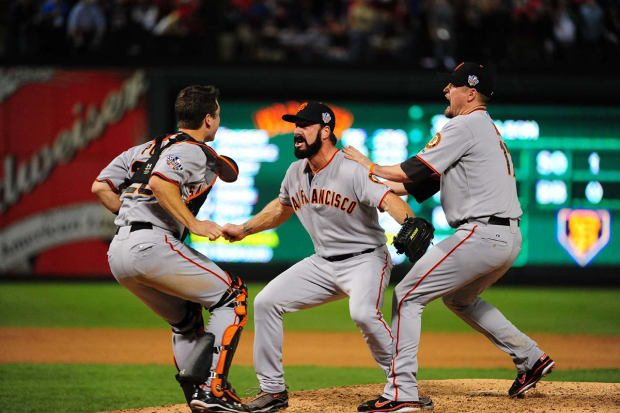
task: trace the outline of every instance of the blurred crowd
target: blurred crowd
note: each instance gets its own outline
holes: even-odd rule
[[[121,64],[192,64],[256,62],[299,64],[321,64],[326,63],[376,66],[398,66],[433,68],[452,68],[457,60],[494,61],[499,67],[538,70],[549,68],[617,64],[620,60],[620,0],[226,0],[3,0],[0,9],[3,17],[0,23],[0,56],[7,63]]]

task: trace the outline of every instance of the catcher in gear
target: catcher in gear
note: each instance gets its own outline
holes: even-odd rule
[[[518,396],[533,387],[555,364],[532,339],[521,332],[496,308],[480,298],[480,294],[503,276],[516,260],[521,248],[521,235],[519,223],[522,212],[517,194],[514,166],[505,142],[486,109],[486,105],[494,93],[494,80],[487,68],[475,63],[462,63],[453,70],[442,93],[449,102],[444,114],[449,120],[417,155],[399,164],[387,166],[376,165],[354,148],[344,147],[347,157],[360,163],[376,175],[388,180],[387,184],[399,195],[412,194],[420,203],[441,189],[441,204],[448,223],[456,231],[422,255],[395,289],[392,323],[394,339],[392,367],[382,396],[358,406],[358,412],[390,412],[434,409],[430,398],[419,398],[417,377],[417,353],[420,337],[422,311],[429,302],[440,297],[447,307],[511,357],[518,372],[517,378],[508,392],[509,397]],[[418,225],[408,237],[397,241],[406,252],[409,239],[424,239],[423,230]],[[420,248],[410,247],[409,253],[416,258]]]
[[[192,249],[182,241],[188,231],[215,240],[222,235],[222,228],[213,221],[196,219],[195,215],[206,199],[217,178],[229,183],[237,179],[238,167],[232,159],[218,155],[204,143],[214,140],[220,121],[219,91],[215,87],[195,85],[184,88],[178,95],[174,105],[179,131],[130,148],[116,157],[99,174],[92,186],[92,191],[106,208],[117,215],[115,223],[119,228],[110,245],[108,256],[111,271],[118,282],[135,295],[171,326],[174,361],[179,372],[176,377],[192,412],[248,412],[226,379],[247,315],[246,311],[247,289],[242,279],[227,273],[207,257]],[[207,308],[211,315],[205,327],[202,308]]]
[[[405,220],[399,232],[393,240],[393,244],[396,249],[397,253],[406,255],[412,263],[417,262],[427,250],[434,236],[434,228],[432,224],[423,218],[417,217],[412,218],[408,216]]]

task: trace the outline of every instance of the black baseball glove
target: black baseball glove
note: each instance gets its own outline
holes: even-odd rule
[[[405,220],[398,234],[394,237],[393,244],[399,254],[404,253],[412,263],[415,263],[427,250],[434,236],[434,228],[432,224],[423,218],[416,217],[414,218],[408,217]]]

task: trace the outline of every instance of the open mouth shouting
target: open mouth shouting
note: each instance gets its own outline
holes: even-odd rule
[[[295,135],[294,138],[294,144],[295,148],[299,148],[301,145],[305,143],[307,146],[308,144],[304,137],[300,135]]]

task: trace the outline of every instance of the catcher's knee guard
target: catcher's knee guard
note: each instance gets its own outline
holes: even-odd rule
[[[193,337],[197,338],[204,335],[204,322],[202,314],[202,305],[187,301],[187,311],[185,317],[179,322],[174,324],[170,324],[173,332],[189,338]]]
[[[221,307],[230,307],[234,309],[236,315],[234,324],[230,325],[224,332],[222,336],[221,346],[218,348],[220,355],[217,365],[211,376],[211,392],[217,397],[221,397],[225,394],[235,400],[240,401],[236,395],[231,390],[230,385],[227,380],[228,373],[241,335],[242,330],[247,321],[247,299],[248,291],[246,285],[240,277],[232,277],[231,285],[217,304],[209,309],[211,311]]]

